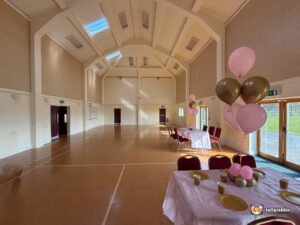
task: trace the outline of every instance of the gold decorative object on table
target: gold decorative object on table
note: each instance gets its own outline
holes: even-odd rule
[[[253,171],[261,174],[264,176],[266,176],[266,173],[258,169],[254,168],[253,167]]]
[[[220,175],[220,181],[224,183],[226,183],[227,177],[227,173],[222,172]]]
[[[282,191],[284,192],[281,192],[282,197],[288,201],[298,205],[300,205],[300,194],[295,193],[286,191]]]
[[[280,180],[280,188],[283,189],[288,189],[288,187],[289,181],[283,178],[281,179]]]
[[[223,194],[220,196],[220,200],[221,202],[226,208],[231,209],[237,211],[244,211],[248,209],[248,205],[245,201],[238,197],[233,195],[227,194]]]
[[[194,183],[195,185],[199,185],[200,183],[200,179],[202,178],[198,175],[196,174],[195,173],[193,177],[194,179]]]
[[[194,178],[195,174],[196,175],[200,176],[201,180],[205,180],[209,178],[207,174],[203,172],[199,171],[192,171],[190,175],[192,176],[190,177]]]
[[[222,182],[218,182],[217,185],[218,183],[218,191],[220,194],[224,194],[225,193],[226,185],[226,184]]]

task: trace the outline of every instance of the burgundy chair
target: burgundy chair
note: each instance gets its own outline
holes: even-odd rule
[[[293,221],[287,218],[284,218],[274,216],[268,217],[267,217],[253,221],[247,224],[250,225],[295,225],[297,224]]]
[[[203,131],[205,131],[206,132],[208,127],[205,125],[203,127]]]
[[[220,154],[213,156],[210,157],[208,161],[209,167],[209,169],[221,169],[230,168],[231,164],[231,161],[229,157],[222,155],[218,155]]]
[[[186,155],[179,158],[178,158],[177,162],[178,170],[201,170],[201,166],[199,158],[195,156],[191,155]]]
[[[215,127],[214,126],[210,126],[208,131],[210,136],[214,136]]]
[[[215,134],[215,136],[210,138],[210,142],[213,143],[217,143],[217,144],[222,152],[222,149],[220,143],[221,129],[222,128],[217,128]]]
[[[246,154],[244,154],[240,157],[242,157],[242,162],[241,166],[247,165],[251,167],[252,168],[256,168],[256,163],[255,159],[252,155]],[[234,163],[239,163],[240,165],[240,158],[239,154],[237,154],[232,157],[233,164]]]
[[[179,143],[178,151],[179,150],[180,150],[182,146],[183,143],[185,143],[185,144],[191,141],[190,140],[190,139],[182,137],[183,136],[178,135],[176,127],[175,129],[174,127],[175,135],[177,135]]]

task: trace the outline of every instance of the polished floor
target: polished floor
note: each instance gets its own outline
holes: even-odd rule
[[[176,168],[176,161],[179,156],[189,153],[199,156],[202,168],[207,170],[207,161],[210,155],[219,154],[218,148],[203,152],[197,151],[190,152],[188,149],[177,152],[176,148],[170,149],[167,143],[168,135],[164,126],[103,126],[92,130],[55,141],[37,150],[30,150],[8,158],[0,160],[0,167],[7,163],[20,165],[24,166],[24,172],[20,178],[7,182],[0,186],[0,224],[11,225],[100,225],[169,225],[173,224],[162,213],[162,204],[170,175]],[[225,148],[222,153],[231,156],[237,152]]]

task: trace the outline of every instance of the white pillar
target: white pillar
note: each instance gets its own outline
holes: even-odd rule
[[[87,82],[88,78],[89,68],[85,66],[84,65],[83,74],[83,101],[82,110],[83,116],[82,120],[83,124],[83,130],[84,132],[88,130],[87,127],[88,116],[88,112],[87,97],[87,90],[88,86]]]

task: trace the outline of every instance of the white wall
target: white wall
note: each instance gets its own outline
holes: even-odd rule
[[[104,124],[104,106],[101,104],[93,103],[89,103],[93,105],[93,107],[97,107],[97,118],[95,119],[89,119],[89,112],[90,108],[88,103],[86,107],[87,116],[86,127],[87,125],[87,130],[100,126]]]
[[[160,109],[162,105],[156,104],[142,104],[141,106],[140,104],[139,117],[139,124],[146,125],[150,125],[159,124],[159,109]],[[172,121],[172,116],[174,115],[175,105],[171,104],[165,105],[167,104],[163,104],[164,108],[166,108],[166,117],[169,118],[170,122]]]
[[[120,108],[121,110],[121,124],[124,125],[133,125],[137,124],[137,110],[136,105],[130,104],[116,104],[110,105],[106,104],[108,105],[104,105],[104,124],[106,125],[110,125],[114,124],[114,108]]]
[[[173,125],[180,127],[185,127],[186,125],[186,117],[187,115],[185,102],[181,103],[179,103],[175,105],[174,104],[174,109],[171,116],[171,121],[169,122]],[[179,108],[183,108],[184,110],[184,115],[183,117],[179,117]]]
[[[30,94],[25,92],[21,92],[15,91],[10,90],[6,92],[5,89],[0,89],[0,146],[0,159],[17,153],[25,150],[31,148],[31,136],[30,113]]]

